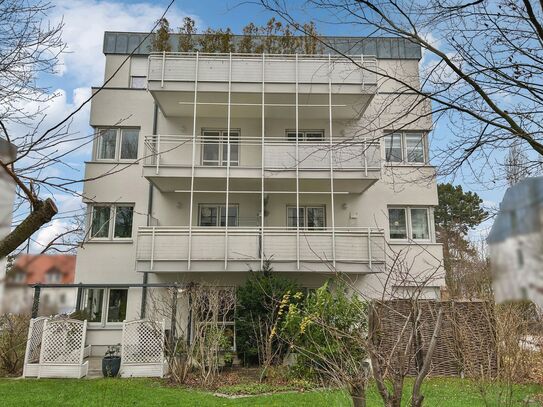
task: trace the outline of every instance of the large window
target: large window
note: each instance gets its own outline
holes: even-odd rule
[[[295,142],[298,138],[298,142],[311,142],[316,143],[324,141],[324,130],[298,130],[297,134],[295,130],[286,130],[286,136],[288,141]]]
[[[125,204],[105,205],[97,204],[91,206],[90,237],[97,239],[128,239],[132,237],[133,214],[134,206],[131,204]]]
[[[199,226],[214,227],[222,227],[226,226],[226,206],[219,204],[201,204],[199,207]],[[231,227],[239,226],[239,208],[237,204],[229,205],[228,212],[228,226]]]
[[[323,206],[298,206],[299,212],[299,227],[306,229],[321,229],[326,226],[326,222],[325,207]],[[297,227],[296,206],[287,206],[287,225],[289,228],[293,228]]]
[[[228,139],[228,132],[225,130],[203,130],[202,157],[202,165],[207,166],[226,166],[228,162],[228,141],[230,141],[230,166],[239,166],[239,139],[240,135],[239,131],[230,131],[230,136]]]
[[[389,231],[391,239],[409,239],[408,238],[415,240],[430,240],[429,219],[429,212],[428,208],[393,207],[388,209],[389,221]]]
[[[127,299],[128,289],[122,288],[93,288],[91,289],[84,289],[82,293],[80,307],[81,310],[89,322],[100,323],[104,325],[107,323],[116,323],[123,322],[126,318]]]
[[[138,155],[139,129],[133,128],[110,128],[106,129],[99,129],[97,133],[96,149],[95,156],[97,160],[136,160]]]
[[[385,158],[387,162],[398,163],[426,163],[426,155],[425,138],[422,133],[393,133],[385,136]]]

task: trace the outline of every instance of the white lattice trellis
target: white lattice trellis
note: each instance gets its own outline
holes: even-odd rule
[[[38,374],[39,365],[43,332],[43,328],[46,318],[44,317],[39,317],[34,319],[31,319],[29,329],[26,347],[24,367],[23,368],[23,377],[36,377]]]
[[[44,325],[42,347],[40,363],[45,364],[81,364],[84,352],[86,331],[86,321],[73,320],[69,319],[60,318],[56,319],[47,320]]]
[[[161,322],[148,320],[136,320],[123,322],[123,329],[121,357],[121,374],[124,376],[157,376],[162,377],[164,374],[164,321]]]

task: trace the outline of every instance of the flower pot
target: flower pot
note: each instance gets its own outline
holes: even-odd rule
[[[104,377],[116,377],[119,373],[121,361],[121,356],[105,356],[102,360],[102,372]]]

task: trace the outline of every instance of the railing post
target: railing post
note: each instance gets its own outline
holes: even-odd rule
[[[295,63],[295,107],[296,129],[296,135],[295,139],[296,143],[295,147],[296,149],[295,155],[296,159],[295,167],[296,171],[296,250],[297,270],[301,269],[300,268],[300,218],[299,208],[300,204],[299,199],[299,142],[298,138],[299,132],[299,95],[298,72],[299,67],[298,64],[298,55],[296,52]]]
[[[152,238],[151,247],[150,266],[150,270],[153,270],[154,266],[154,260],[155,242],[155,226],[153,226],[152,229]]]
[[[368,151],[367,142],[367,138],[364,138],[363,147],[364,165],[365,174],[366,178],[368,174],[368,168],[367,155]]]
[[[371,228],[368,228],[368,248],[369,266],[371,272],[372,266],[372,253],[371,234]]]
[[[192,236],[192,230],[194,198],[195,167],[196,153],[196,136],[197,114],[198,88],[199,57],[199,52],[196,52],[195,73],[193,108],[193,128],[192,141],[191,176],[190,198],[189,211],[189,227],[188,240],[187,263],[187,270],[191,269]]]
[[[156,149],[156,175],[158,175],[160,170],[160,158],[161,160],[160,152],[160,148],[161,138],[159,133],[156,137],[157,148]]]
[[[37,284],[34,288],[33,304],[32,305],[31,316],[32,318],[36,318],[38,316],[39,308],[40,297],[41,291],[41,287]]]
[[[331,57],[329,53],[328,58],[329,71],[328,90],[329,123],[329,152],[330,174],[330,193],[331,205],[332,239],[332,251],[333,267],[336,268],[336,246],[335,223],[335,213],[334,190],[334,173],[333,144],[333,123],[332,100],[332,72]]]
[[[161,88],[163,88],[164,84],[165,65],[166,56],[166,53],[167,52],[163,51],[162,60],[162,64],[161,81]]]
[[[260,248],[259,254],[260,256],[260,267],[262,271],[264,261],[264,238],[265,216],[264,212],[265,210],[264,202],[265,186],[265,55],[263,52],[262,57],[262,74],[261,117],[261,203]]]
[[[232,70],[232,54],[230,51],[229,56],[229,66],[228,89],[227,123],[227,154],[226,177],[225,217],[224,252],[224,269],[227,270],[228,266],[228,241],[229,237],[228,232],[229,222],[229,199],[230,177],[230,170],[231,148],[230,141],[231,119],[231,92]],[[219,212],[219,224],[220,222],[220,210]]]

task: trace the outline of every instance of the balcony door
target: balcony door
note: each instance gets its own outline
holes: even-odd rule
[[[226,166],[228,161],[228,132],[225,130],[204,130],[202,134],[203,139],[202,144],[202,166]],[[230,131],[230,166],[239,166],[239,143],[240,131]]]
[[[217,204],[201,204],[199,207],[199,226],[208,227],[226,227],[226,209],[225,205]],[[237,204],[229,205],[228,212],[228,227],[235,227],[239,226],[239,208]]]

